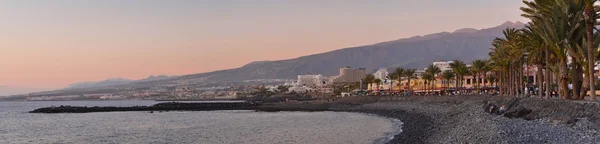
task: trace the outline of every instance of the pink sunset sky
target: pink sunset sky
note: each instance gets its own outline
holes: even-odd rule
[[[206,72],[239,67],[252,61],[288,59],[348,47],[364,45],[414,36],[466,28],[486,28],[499,25],[506,21],[525,21],[520,15],[519,9],[522,5],[521,0],[433,0],[429,1],[417,0],[265,0],[176,0],[172,1],[156,0],[93,0],[89,1],[71,0],[37,1],[7,0],[0,3],[0,95],[4,95],[63,88],[72,83],[86,81],[96,81],[112,78],[140,79],[153,75],[181,75]]]

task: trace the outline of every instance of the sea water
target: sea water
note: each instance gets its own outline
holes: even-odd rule
[[[367,114],[340,112],[265,112],[243,111],[204,111],[140,112],[111,112],[68,114],[34,114],[26,112],[41,107],[66,105],[79,106],[122,106],[151,105],[159,102],[151,101],[39,101],[35,102],[0,102],[0,144],[43,143],[89,144],[124,143],[162,143],[217,144],[260,144],[281,143],[342,144],[384,143],[400,132],[401,122],[397,120]]]

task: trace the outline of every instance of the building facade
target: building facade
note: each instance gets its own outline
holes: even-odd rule
[[[450,66],[451,63],[453,63],[453,61],[437,61],[433,62],[433,65],[439,68],[442,72],[445,71],[452,71],[452,68]]]
[[[381,68],[376,72],[373,74],[375,78],[379,79],[383,81],[383,80],[387,79],[387,77],[389,73],[386,68],[383,67]]]
[[[330,83],[346,83],[359,82],[366,77],[366,70],[365,68],[353,69],[350,67],[346,67],[344,68],[340,68],[340,74],[331,78],[330,81]]]

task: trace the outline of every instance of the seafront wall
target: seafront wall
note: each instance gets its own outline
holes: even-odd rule
[[[29,112],[31,113],[79,113],[102,112],[127,111],[198,111],[221,110],[253,110],[257,107],[261,105],[260,103],[240,102],[234,102],[212,103],[190,103],[168,102],[163,103],[159,103],[151,106],[143,106],[121,107],[111,107],[113,106],[104,107],[94,106],[96,107],[78,106],[67,106],[47,107],[36,109]]]

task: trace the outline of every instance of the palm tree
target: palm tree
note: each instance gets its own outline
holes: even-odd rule
[[[430,73],[425,72],[425,73],[422,74],[421,78],[424,82],[424,87],[425,93],[426,91],[428,95],[429,94],[428,91],[430,83],[431,85],[431,80],[434,79],[434,75],[433,75]]]
[[[496,80],[497,78],[493,75],[489,76],[487,78],[488,81],[491,85],[493,87],[495,82],[498,82]]]
[[[432,64],[430,65],[429,65],[425,71],[425,73],[427,73],[431,75],[430,80],[432,82],[430,82],[432,86],[432,91],[435,90],[435,86],[436,76],[441,73],[441,69],[436,66]]]
[[[398,69],[397,67],[394,71],[395,75],[396,73],[396,78],[398,79],[399,85],[402,85],[402,77],[404,77],[404,75],[406,71],[406,70],[400,67]]]
[[[484,78],[480,77],[482,76],[481,73],[485,71],[487,63],[487,61],[483,60],[474,60],[473,62],[472,60],[471,72],[472,72],[475,79],[474,83],[475,82],[476,82],[475,85],[476,91],[479,92],[480,87],[480,83],[482,83]]]
[[[364,80],[362,80],[364,84],[368,84],[366,85],[374,83],[375,77],[374,75],[370,74],[369,74],[365,76],[366,77],[362,79]]]
[[[510,74],[509,76],[510,65],[509,61],[511,61],[506,56],[510,53],[506,52],[508,51],[500,41],[495,40],[492,44],[494,48],[491,48],[492,52],[489,53],[491,62],[493,68],[500,76],[500,83],[501,87],[499,88],[501,96],[502,95],[510,95],[509,85],[510,81],[509,82]]]
[[[407,80],[407,88],[411,93],[412,91],[412,90],[410,86],[411,82],[411,79],[415,79],[417,77],[415,76],[416,70],[414,69],[409,69],[405,71],[404,70],[404,75],[403,75]]]
[[[398,74],[397,76],[396,72],[391,72],[393,73],[389,73],[386,77],[388,77],[386,78],[390,80],[390,89],[389,89],[390,91],[393,90],[393,81],[398,78]]]
[[[481,81],[483,81],[483,86],[486,87],[486,82],[485,82],[487,79],[487,74],[490,70],[491,72],[491,67],[489,66],[490,62],[489,60],[481,60],[486,64],[482,67],[481,71],[482,69],[483,79],[485,79]]]
[[[547,27],[546,20],[552,16],[552,10],[555,4],[555,2],[551,0],[536,0],[532,1],[523,1],[523,3],[528,6],[519,8],[525,13],[520,15],[531,20],[531,21],[528,25],[532,27],[536,35],[541,39],[543,44],[542,48],[544,60],[543,61],[543,65],[545,68],[544,80],[546,84],[545,87],[546,98],[548,99],[550,98],[551,82],[551,71],[550,67],[552,66],[550,59],[552,54],[550,49],[553,38],[552,40],[545,32]],[[540,95],[542,90],[540,85]]]
[[[582,0],[580,1],[584,1],[585,5],[584,12],[584,16],[586,29],[587,45],[587,53],[588,69],[589,85],[591,100],[594,102],[596,102],[595,86],[596,78],[597,77],[593,76],[594,72],[593,69],[595,65],[595,62],[594,57],[595,59],[594,51],[596,51],[593,43],[594,39],[593,35],[594,29],[596,25],[597,13],[594,9],[594,3],[598,0]]]
[[[446,80],[447,88],[448,92],[450,89],[450,82],[455,76],[455,74],[451,71],[447,70],[443,72],[442,75],[445,80]]]
[[[378,91],[379,91],[380,85],[382,82],[382,80],[377,78],[376,79],[375,78],[373,82],[376,84],[377,90]]]
[[[455,73],[456,77],[456,86],[454,86],[458,89],[460,87],[462,87],[463,76],[466,75],[466,65],[463,61],[459,60],[454,60],[451,64],[450,62],[450,67],[451,67],[453,72]]]
[[[576,28],[579,26],[583,16],[583,5],[577,4],[572,1],[555,0],[555,4],[551,5],[551,9],[548,17],[541,20],[543,30],[539,31],[541,36],[549,46],[549,50],[553,53],[557,62],[554,66],[558,68],[558,74],[557,74],[559,82],[559,93],[564,99],[568,99],[572,98],[568,94],[568,89],[567,87],[569,78],[567,60],[569,53],[575,54],[574,51],[581,41],[577,40],[583,37]]]
[[[493,47],[490,56],[491,64],[494,64],[493,71],[499,78],[502,94],[517,94],[519,89],[522,89],[524,85],[521,78],[523,74],[521,66],[525,63],[537,65],[538,69],[538,87],[542,85],[543,80],[546,84],[546,97],[550,97],[551,83],[550,76],[554,76],[558,80],[559,94],[565,99],[582,99],[588,86],[592,92],[595,79],[592,71],[594,59],[597,55],[594,49],[598,47],[599,42],[597,36],[600,36],[597,30],[594,34],[594,29],[597,25],[596,21],[600,7],[593,5],[598,0],[528,0],[522,2],[527,6],[520,8],[524,13],[522,16],[531,20],[525,28],[520,30],[512,29],[505,29],[503,38],[497,38],[492,44]],[[570,81],[574,86],[573,95],[569,97],[567,85]],[[541,68],[545,68],[546,73],[542,75]],[[567,63],[567,58],[572,59],[572,63]],[[545,76],[545,80],[540,78]],[[582,90],[579,94],[578,90]]]
[[[544,79],[544,76],[542,72],[542,69],[545,63],[544,60],[545,56],[546,57],[544,52],[546,47],[547,47],[546,44],[541,37],[537,32],[538,31],[537,27],[538,27],[535,23],[531,22],[523,29],[523,34],[524,38],[527,42],[525,43],[524,48],[528,55],[527,63],[531,64],[536,66],[537,70],[536,74],[537,80],[537,85],[540,91],[538,93],[538,97],[542,98],[542,92],[541,92]]]

